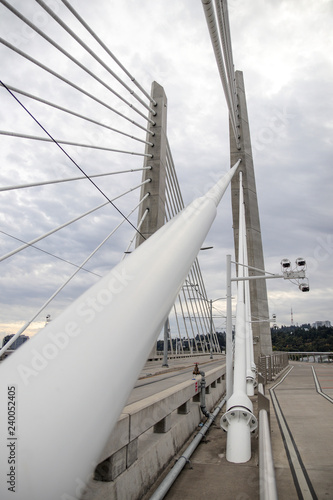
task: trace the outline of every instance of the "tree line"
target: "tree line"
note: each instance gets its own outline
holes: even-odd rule
[[[303,352],[326,352],[330,351],[333,352],[333,327],[319,327],[318,329],[314,328],[309,325],[303,325],[299,327],[291,326],[283,326],[280,328],[271,328],[273,350],[276,351]]]

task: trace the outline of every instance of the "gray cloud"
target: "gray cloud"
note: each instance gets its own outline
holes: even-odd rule
[[[300,323],[331,318],[332,287],[328,270],[333,251],[332,206],[329,200],[332,183],[332,110],[331,83],[333,74],[331,26],[332,2],[307,0],[288,2],[230,0],[229,5],[235,67],[244,72],[254,156],[266,267],[270,272],[279,272],[279,261],[286,256],[292,260],[301,255],[309,260],[310,294],[301,294],[293,285],[282,280],[272,280],[268,286],[271,311],[277,313],[278,323],[290,323],[290,307],[294,309],[294,320]],[[227,110],[200,2],[185,0],[165,6],[165,2],[108,2],[103,0],[97,3],[72,1],[73,5],[145,88],[149,89],[153,79],[164,85],[168,98],[168,134],[185,202],[189,202],[212,184],[229,166],[229,139]],[[67,185],[51,186],[1,194],[3,230],[26,241],[103,202],[103,197],[85,180]],[[1,281],[2,323],[25,321],[71,272],[71,266],[33,249],[28,249],[2,264]],[[1,46],[1,78],[7,83],[55,102],[144,139],[144,132]],[[75,176],[79,172],[55,145],[1,136],[1,184],[6,185],[44,179]],[[95,94],[102,100],[129,116],[133,116],[126,106],[16,19],[1,5],[1,29],[3,37]],[[79,264],[121,219],[112,207],[105,207],[103,211],[40,243],[41,248]],[[55,138],[105,145],[112,148],[144,151],[141,144],[72,117],[25,98],[19,97]],[[229,192],[222,201],[217,218],[207,238],[215,249],[199,255],[209,298],[221,297],[225,292],[225,253],[234,253]],[[88,56],[32,1],[16,0],[13,4],[76,57],[83,56],[84,63],[119,92],[120,86]],[[126,168],[139,168],[142,164],[142,157],[65,146],[66,150],[89,174]],[[43,135],[39,128],[4,90],[0,89],[1,105],[0,109],[1,129]],[[118,234],[87,267],[101,274],[118,262],[134,231],[126,222]],[[50,310],[54,316],[72,299],[93,283],[96,277],[81,271],[67,290],[62,293]],[[141,173],[119,176],[96,181],[110,198],[141,181]],[[60,2],[53,0],[49,2],[65,20],[83,36],[83,30]],[[116,203],[126,213],[137,203],[138,191]],[[0,233],[3,254],[18,245],[14,240]],[[90,46],[101,55],[101,48],[89,37]],[[103,55],[114,71],[117,67],[110,58]],[[145,121],[137,116],[138,124]],[[122,91],[127,100],[131,96]]]

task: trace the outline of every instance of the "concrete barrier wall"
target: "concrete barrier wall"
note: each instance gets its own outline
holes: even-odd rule
[[[196,380],[189,380],[138,402],[126,406],[101,455],[101,463],[96,467],[95,478],[90,481],[81,499],[88,500],[100,500],[104,499],[121,500],[139,500],[154,482],[161,472],[172,459],[198,426],[203,417],[200,408],[200,386],[201,376],[197,376]],[[211,369],[206,374],[206,405],[211,411],[225,392],[225,367]]]

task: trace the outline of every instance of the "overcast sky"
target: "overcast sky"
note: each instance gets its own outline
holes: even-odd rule
[[[295,325],[320,320],[332,320],[332,277],[333,235],[332,221],[333,43],[332,38],[333,2],[326,0],[229,0],[229,11],[235,68],[244,73],[257,186],[266,269],[272,273],[280,272],[280,260],[286,257],[292,261],[301,256],[307,259],[310,293],[301,293],[295,285],[283,280],[268,280],[270,314],[276,313],[278,324],[290,324],[292,307]],[[122,63],[148,91],[154,79],[164,87],[168,100],[168,136],[185,204],[200,195],[229,168],[228,113],[200,0],[125,0],[118,2],[111,0],[84,1],[72,0],[72,4]],[[13,237],[28,241],[106,200],[86,180],[77,182],[1,193],[1,254],[6,253],[20,245]],[[75,268],[31,247],[1,263],[0,284],[1,303],[0,334],[12,333],[35,312]],[[145,132],[83,96],[55,77],[47,74],[0,44],[1,81],[69,108],[144,139]],[[25,139],[0,136],[0,186],[77,176],[79,170],[56,146]],[[143,120],[67,59],[0,5],[0,25],[3,38],[143,125]],[[20,95],[20,100],[55,138],[142,153],[143,145],[30,100]],[[40,248],[78,265],[122,219],[114,208],[106,207],[99,212],[38,244]],[[225,296],[225,255],[233,252],[230,194],[228,190],[220,205],[218,215],[206,241],[213,249],[200,255],[199,259],[209,299]],[[11,0],[11,4],[118,91],[121,87],[103,70],[32,0]],[[88,174],[142,167],[142,157],[68,146],[63,147]],[[6,90],[0,89],[0,108],[1,130],[46,136]],[[117,263],[133,235],[133,228],[127,222],[86,267],[100,276]],[[46,314],[56,316],[65,305],[98,279],[96,275],[83,271],[40,316],[30,333],[43,324]],[[110,198],[140,183],[141,172],[96,181]],[[60,0],[47,0],[48,4],[99,54],[103,53],[68,12]],[[126,214],[138,203],[138,190],[115,202]],[[103,54],[110,67],[116,71],[115,62]],[[122,89],[121,94],[132,102],[131,96]],[[130,218],[135,225],[137,215]]]

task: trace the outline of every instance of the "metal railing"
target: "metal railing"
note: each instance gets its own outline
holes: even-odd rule
[[[310,362],[316,362],[320,363],[327,362],[333,362],[333,352],[315,352],[311,351],[313,352],[288,352],[288,359],[293,361]]]
[[[258,373],[260,373],[264,380],[265,385],[266,384],[274,379],[288,364],[288,360],[289,360],[287,352],[278,352],[271,355],[261,356],[259,357],[258,366]]]

